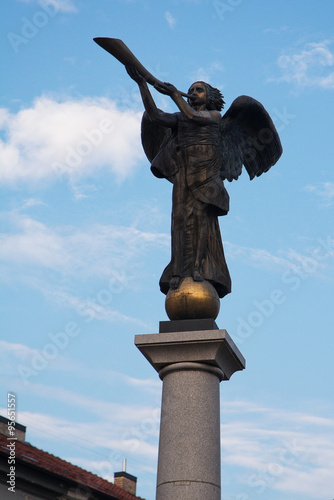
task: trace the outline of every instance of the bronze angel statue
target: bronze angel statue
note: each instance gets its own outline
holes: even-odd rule
[[[229,210],[229,196],[224,185],[224,180],[232,181],[238,179],[244,165],[251,179],[269,170],[277,161],[282,153],[282,146],[274,124],[262,104],[247,95],[238,97],[222,117],[221,113],[224,103],[221,91],[202,81],[193,82],[186,95],[169,83],[164,83],[154,78],[131,53],[124,56],[124,45],[120,53],[115,53],[115,45],[111,48],[105,41],[114,39],[94,39],[125,64],[128,74],[138,84],[145,110],[142,121],[142,144],[154,175],[168,180],[173,183],[171,237],[171,260],[163,272],[160,281],[160,289],[165,294],[171,289],[177,289],[183,279],[190,276],[195,281],[206,280],[212,284],[221,298],[231,291],[231,281],[225,258],[219,226],[218,217],[227,214]],[[179,111],[170,114],[157,108],[146,82],[152,83],[157,91],[171,97]]]

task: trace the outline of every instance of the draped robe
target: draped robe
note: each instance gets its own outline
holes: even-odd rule
[[[151,169],[154,175],[161,178],[167,178],[173,185],[172,226],[171,230],[172,238],[172,252],[171,261],[164,270],[160,279],[160,287],[162,292],[166,294],[169,289],[169,283],[172,277],[175,260],[179,258],[183,263],[182,267],[181,278],[192,276],[195,261],[199,227],[196,221],[205,219],[208,225],[208,231],[204,254],[200,267],[200,271],[204,279],[212,283],[221,298],[231,292],[231,281],[224,254],[218,220],[218,216],[227,214],[229,209],[229,197],[220,174],[221,155],[220,146],[220,123],[216,121],[199,124],[184,117],[182,113],[178,113],[177,126],[163,144],[151,164]],[[175,255],[175,248],[182,253],[179,257]],[[177,244],[177,240],[182,241],[182,249]]]

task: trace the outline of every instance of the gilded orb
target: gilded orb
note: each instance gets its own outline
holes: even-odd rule
[[[176,289],[170,289],[167,294],[165,306],[167,314],[170,320],[201,319],[211,318],[215,319],[218,315],[220,307],[220,302],[218,294],[214,287],[207,281],[195,281],[190,277],[185,277]]]

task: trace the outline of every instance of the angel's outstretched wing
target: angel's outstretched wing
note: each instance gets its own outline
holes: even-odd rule
[[[150,163],[151,163],[161,148],[161,145],[165,142],[168,129],[159,124],[155,122],[151,121],[148,115],[145,110],[142,120],[141,125],[141,140],[143,147],[145,153]]]
[[[231,181],[238,178],[242,171],[242,166],[244,165],[252,181],[255,176],[259,176],[264,172],[268,171],[278,160],[282,153],[282,146],[276,129],[269,115],[261,103],[250,97],[246,96],[239,96],[232,104],[221,120],[221,147],[222,153],[221,174],[222,178]]]
[[[153,160],[160,150],[162,146],[168,139],[170,135],[170,130],[154,121],[151,120],[145,111],[142,118],[141,129],[141,138],[144,151],[149,161],[152,162]]]
[[[169,179],[168,180],[173,183],[173,176],[178,168],[177,164],[174,157],[175,152],[174,137],[171,129],[163,126],[156,122],[150,119],[146,111],[145,111],[142,118],[141,129],[141,139],[144,151],[151,164],[151,171],[156,177]]]

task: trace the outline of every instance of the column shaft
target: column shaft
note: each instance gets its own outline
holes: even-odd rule
[[[221,496],[220,483],[220,421],[219,394],[220,370],[209,365],[194,363],[179,363],[168,366],[160,372],[163,384],[157,486],[157,500],[220,500]]]

